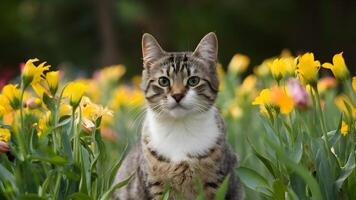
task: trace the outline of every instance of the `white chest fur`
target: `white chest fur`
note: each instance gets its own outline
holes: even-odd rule
[[[215,118],[216,109],[212,109],[204,113],[179,119],[157,119],[152,111],[148,110],[146,118],[147,128],[144,132],[150,139],[148,146],[156,151],[160,154],[174,162],[177,162],[189,159],[187,155],[204,155],[215,143],[220,133]]]

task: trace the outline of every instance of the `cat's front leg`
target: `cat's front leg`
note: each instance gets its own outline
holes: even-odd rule
[[[215,182],[207,182],[205,183],[204,184],[204,191],[205,199],[208,200],[213,200],[215,197],[217,190],[219,186],[219,183]]]
[[[157,180],[148,180],[146,186],[147,188],[149,193],[152,200],[159,200],[161,199],[163,194],[164,194],[165,189],[163,183],[161,181]]]

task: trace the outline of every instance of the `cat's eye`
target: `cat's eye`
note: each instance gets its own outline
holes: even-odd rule
[[[200,78],[196,76],[193,76],[188,79],[187,84],[192,87],[193,87],[199,84],[200,80]]]
[[[166,77],[160,77],[158,81],[159,85],[163,87],[168,87],[170,84],[170,80]]]

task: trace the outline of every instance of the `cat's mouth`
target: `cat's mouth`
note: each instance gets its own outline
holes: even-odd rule
[[[178,103],[170,107],[170,110],[178,109],[182,109],[186,110],[187,108],[182,105]]]

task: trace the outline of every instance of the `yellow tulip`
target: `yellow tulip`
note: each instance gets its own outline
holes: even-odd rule
[[[252,103],[252,105],[267,105],[271,103],[271,93],[270,89],[263,89],[260,93],[255,99]]]
[[[85,95],[87,96],[95,102],[99,102],[100,101],[102,96],[104,92],[102,89],[103,87],[107,87],[108,86],[103,86],[96,81],[97,80],[91,79],[81,79],[80,82],[84,83],[87,87],[91,89],[85,91]]]
[[[235,54],[231,60],[228,66],[228,70],[235,74],[238,73],[243,73],[247,68],[250,63],[250,60],[248,56],[241,54]]]
[[[232,103],[229,107],[228,112],[229,110],[229,114],[235,119],[238,119],[242,117],[243,115],[243,111],[239,105],[235,103]]]
[[[84,83],[80,81],[75,81],[77,82],[72,82],[68,84],[64,90],[63,96],[68,97],[70,101],[70,105],[75,108],[78,106],[81,100],[81,99],[85,92],[87,88],[87,87]]]
[[[116,110],[126,106],[129,107],[138,107],[143,105],[144,101],[144,96],[141,90],[137,88],[132,88],[125,86],[120,86],[116,89],[115,89],[114,93],[110,101],[109,102],[109,108]]]
[[[37,95],[40,99],[43,99],[43,94],[47,92],[46,88],[40,83],[42,82],[38,82],[38,83],[31,84],[32,88]]]
[[[9,130],[4,128],[0,128],[0,141],[4,142],[8,142],[10,140],[11,136],[11,134]]]
[[[66,104],[61,104],[60,107],[59,112],[59,116],[60,118],[64,116],[67,116],[72,114],[72,109],[70,105]]]
[[[255,75],[251,74],[252,75],[247,76],[243,81],[241,85],[241,86],[236,88],[236,95],[240,97],[243,96],[247,95],[251,96],[255,95],[256,91],[256,89],[257,77]]]
[[[330,69],[333,73],[336,78],[336,79],[340,80],[344,80],[348,78],[349,76],[349,72],[346,65],[342,54],[344,53],[342,52],[338,54],[335,54],[333,57],[333,64],[329,63],[325,63],[321,66],[323,66],[323,68]]]
[[[346,136],[348,132],[348,127],[347,122],[346,124],[343,120],[342,122],[341,133],[343,136]]]
[[[85,118],[86,118],[94,122],[98,119],[103,116],[108,116],[112,117],[113,116],[113,112],[112,111],[108,109],[103,107],[102,105],[98,105],[94,103],[91,102],[89,98],[84,96],[82,99],[81,103],[82,113],[82,117]]]
[[[52,71],[45,74],[47,75],[45,77],[49,88],[53,96],[57,91],[58,87],[59,71]]]
[[[43,79],[42,77],[44,71],[49,70],[50,66],[51,65],[46,65],[46,62],[43,62],[37,66],[35,66],[34,62],[40,61],[36,58],[34,59],[30,59],[26,62],[22,75],[23,83],[25,87],[26,87],[32,83],[36,83]]]
[[[48,111],[39,119],[38,126],[38,133],[37,133],[39,137],[40,137],[49,130],[50,123],[51,117],[51,113],[52,112]]]
[[[298,61],[299,61],[296,67],[296,71],[297,75],[300,80],[304,85],[308,84],[315,85],[317,80],[318,74],[319,68],[320,70],[320,63],[318,60],[314,60],[314,54],[312,53],[305,53],[305,54],[299,57]]]
[[[108,83],[110,83],[108,84],[117,82],[125,73],[126,71],[126,69],[124,65],[117,64],[119,65],[114,65],[106,67],[102,69],[94,74],[94,79],[99,82],[104,84]]]
[[[355,93],[356,93],[356,77],[352,77],[352,87]]]
[[[1,117],[5,114],[5,110],[4,106],[0,105],[0,117]]]
[[[274,60],[270,66],[269,65],[272,75],[277,82],[278,82],[283,78],[289,73],[292,72],[292,66],[289,61],[285,58],[278,59],[278,58]]]
[[[2,93],[7,99],[11,107],[15,110],[19,108],[20,106],[20,91],[17,87],[17,85],[9,84],[3,87],[5,88],[2,89]]]
[[[88,133],[91,133],[95,127],[95,124],[99,118],[105,117],[109,117],[112,118],[113,116],[113,112],[107,108],[105,108],[101,105],[98,105],[92,102],[91,101],[88,97],[84,96],[81,101],[80,105],[82,113],[81,112],[82,120],[82,126],[84,130]]]
[[[0,116],[2,116],[12,111],[12,108],[8,99],[5,95],[1,94],[0,95],[0,100],[1,110],[1,114]]]
[[[272,64],[273,60],[274,59],[271,58],[264,60],[260,65],[254,68],[254,72],[257,76],[262,77],[263,77],[269,74],[270,68],[268,67]]]
[[[347,95],[343,94],[338,96],[335,99],[335,103],[339,109],[345,113],[347,115],[349,115],[349,112],[346,106],[345,107],[345,102],[351,107],[351,111],[353,116],[356,116],[356,109],[353,105],[351,101]]]

